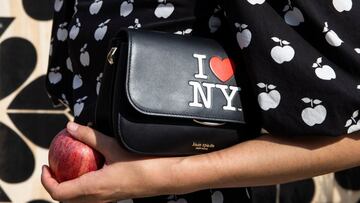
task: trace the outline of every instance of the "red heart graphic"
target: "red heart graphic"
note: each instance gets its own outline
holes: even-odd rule
[[[234,65],[231,59],[228,58],[222,59],[219,57],[215,56],[210,59],[210,67],[212,71],[218,79],[224,82],[228,81],[234,74]]]

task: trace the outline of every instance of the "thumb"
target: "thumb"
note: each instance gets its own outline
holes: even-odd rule
[[[98,151],[106,157],[112,153],[109,150],[116,146],[117,144],[116,140],[97,131],[87,126],[85,126],[78,124],[74,122],[68,122],[67,125],[67,131],[76,139],[88,145]]]

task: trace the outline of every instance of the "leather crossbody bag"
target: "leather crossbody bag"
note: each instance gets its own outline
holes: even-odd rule
[[[240,136],[247,132],[241,101],[241,89],[238,85],[235,67],[222,47],[215,41],[211,39],[157,32],[133,30],[122,30],[112,41],[104,70],[102,82],[96,108],[96,118],[95,128],[104,133],[115,137],[130,151],[142,154],[168,156],[191,155],[218,150],[235,144],[244,139]]]

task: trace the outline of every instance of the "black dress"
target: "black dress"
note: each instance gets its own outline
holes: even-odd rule
[[[360,130],[360,117],[358,112],[360,108],[360,20],[360,2],[352,0],[267,0],[93,0],[55,0],[55,9],[51,43],[50,58],[46,86],[49,94],[55,104],[63,103],[71,109],[77,122],[91,125],[94,119],[94,108],[100,85],[109,41],[120,28],[159,30],[176,34],[201,36],[215,39],[223,46],[236,62],[236,69],[247,78],[240,83],[247,94],[245,106],[248,125],[261,127],[273,134],[280,134],[288,136],[309,136],[314,135],[335,136]],[[133,202],[240,202],[249,201],[244,188],[221,190],[217,189],[202,191],[186,195],[177,196],[173,195],[135,200]],[[257,135],[241,135],[252,138]]]

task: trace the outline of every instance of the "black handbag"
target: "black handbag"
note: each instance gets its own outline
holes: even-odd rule
[[[241,101],[241,89],[237,84],[235,67],[222,47],[215,41],[211,39],[157,32],[138,30],[123,30],[112,40],[106,64],[104,68],[102,83],[96,106],[95,128],[105,134],[118,138],[125,148],[133,152],[150,155],[173,156],[197,154],[221,149],[239,143],[249,131],[248,127],[245,123]]]

